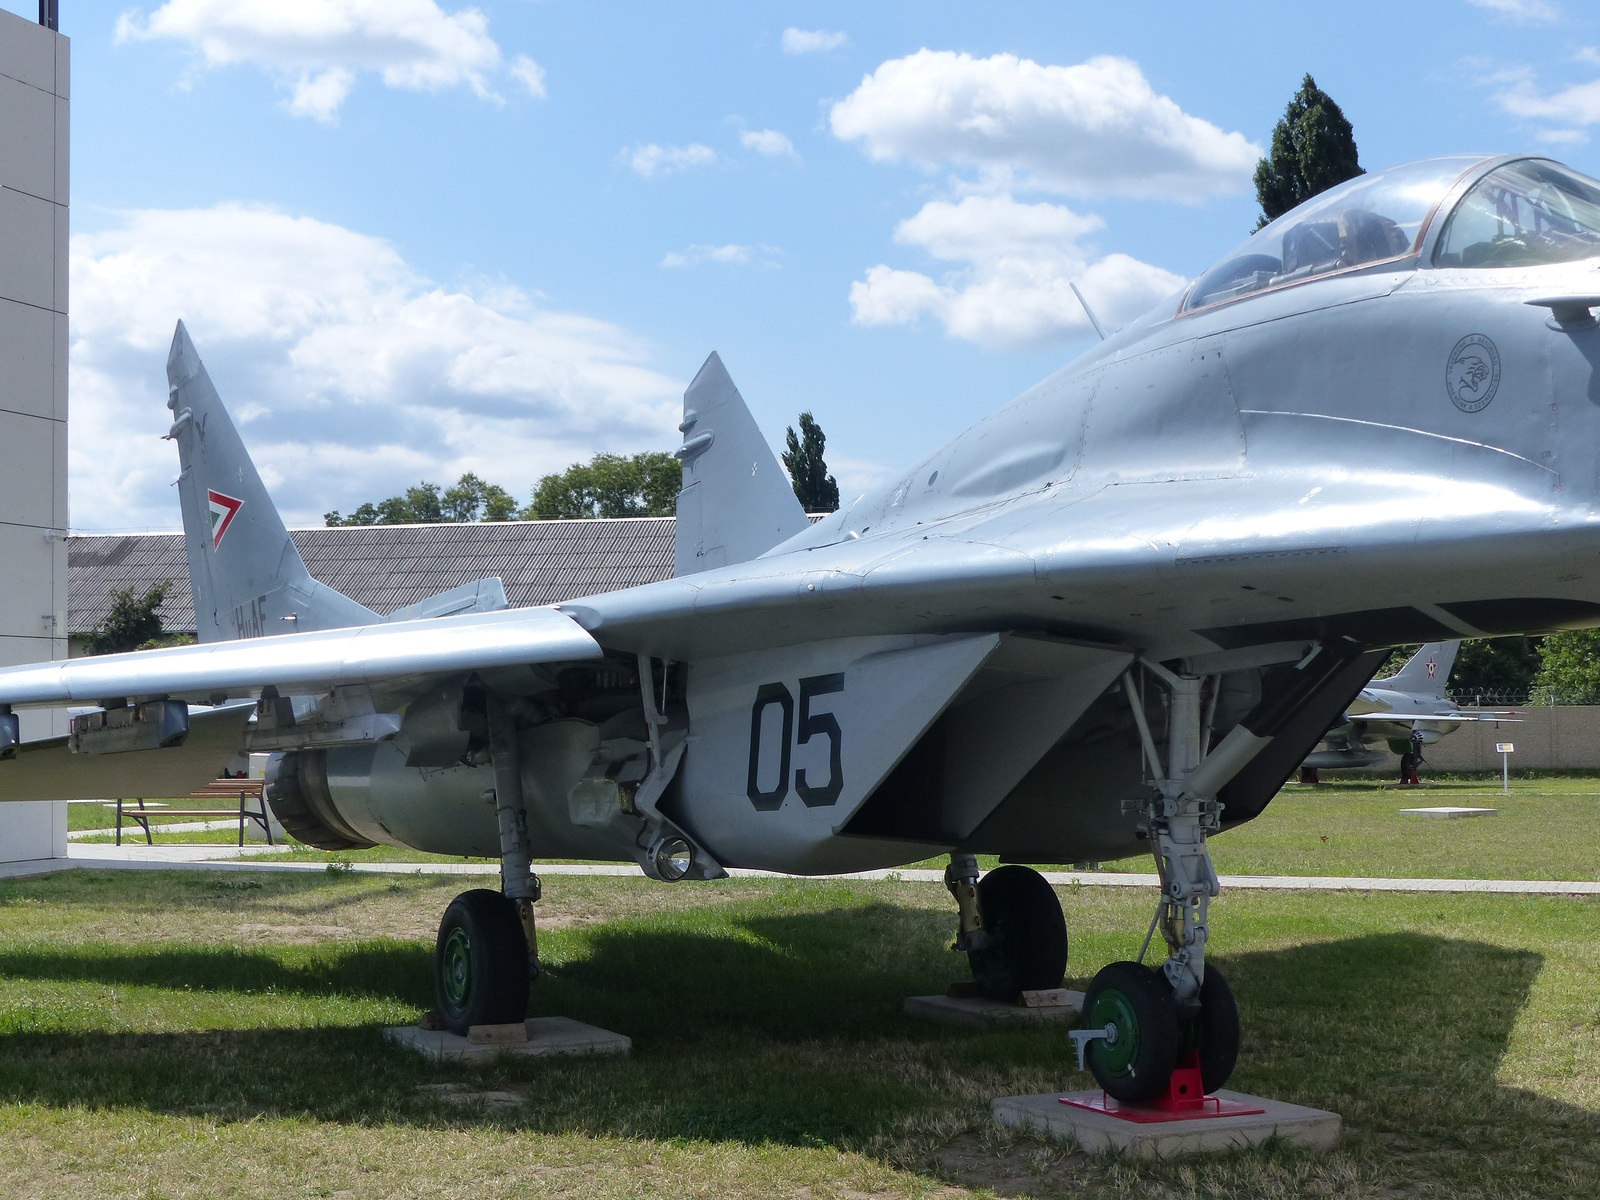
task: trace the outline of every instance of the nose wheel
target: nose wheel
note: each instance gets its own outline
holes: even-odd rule
[[[434,973],[436,1000],[443,1025],[451,1032],[465,1036],[472,1025],[514,1024],[526,1019],[529,991],[527,942],[516,903],[496,891],[477,889],[456,897],[445,911],[437,936]]]

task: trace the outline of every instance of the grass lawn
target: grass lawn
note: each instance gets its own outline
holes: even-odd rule
[[[1213,951],[1239,996],[1246,1043],[1234,1086],[1343,1113],[1345,1147],[1325,1157],[1280,1149],[1151,1165],[1093,1157],[988,1127],[988,1102],[999,1095],[1089,1086],[1061,1030],[964,1031],[910,1021],[899,1012],[904,995],[939,991],[966,972],[943,946],[953,931],[952,903],[939,885],[781,881],[664,885],[628,878],[552,878],[541,908],[546,975],[536,1009],[590,1021],[634,1038],[632,1058],[438,1067],[382,1041],[379,1025],[413,1020],[430,1003],[428,969],[435,921],[461,881],[420,877],[74,872],[0,886],[0,1196],[101,1197],[874,1197],[1014,1193],[1072,1196],[1577,1197],[1600,1192],[1600,903],[1587,900],[1482,896],[1227,894],[1212,911]],[[1128,889],[1065,892],[1075,978],[1137,950],[1154,897]]]

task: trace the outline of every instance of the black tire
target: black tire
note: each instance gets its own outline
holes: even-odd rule
[[[528,954],[526,938],[516,905],[497,891],[478,889],[458,895],[447,908],[439,926],[434,963],[435,993],[441,1020],[448,1031],[465,1036],[471,1026],[516,1023],[526,1019],[528,1002]]]
[[[1110,963],[1095,976],[1085,997],[1083,1028],[1116,1027],[1117,1040],[1096,1039],[1090,1042],[1086,1055],[1089,1068],[1104,1091],[1121,1102],[1147,1102],[1166,1092],[1183,1045],[1172,988],[1164,974],[1130,961]]]
[[[1240,1018],[1233,994],[1222,973],[1208,962],[1199,995],[1200,1013],[1185,1024],[1185,1046],[1198,1050],[1204,1091],[1209,1094],[1226,1085],[1236,1065],[1240,1047]]]
[[[970,950],[968,956],[974,978],[985,998],[1013,1002],[1022,991],[1059,988],[1063,982],[1068,954],[1068,937],[1059,899],[1050,884],[1036,871],[1021,865],[1004,865],[982,877],[977,886],[978,902],[987,939],[986,948]]]

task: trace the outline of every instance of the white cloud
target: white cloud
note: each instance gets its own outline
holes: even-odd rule
[[[502,69],[501,50],[488,34],[486,17],[473,7],[446,14],[434,0],[275,0],[169,0],[147,16],[134,10],[124,14],[115,27],[117,41],[172,39],[194,46],[206,67],[248,64],[265,69],[291,91],[286,105],[292,113],[332,122],[360,72],[377,72],[387,86],[427,92],[466,85],[481,97],[499,102],[490,80]],[[532,60],[519,55],[511,67],[511,74],[535,96],[543,96],[542,73]]]
[[[536,61],[524,54],[517,54],[508,69],[512,77],[524,87],[529,94],[535,98],[542,99],[546,97],[547,93],[545,84],[546,72]]]
[[[1559,11],[1555,6],[1543,0],[1466,0],[1469,4],[1519,21],[1534,22],[1551,22],[1558,19]]]
[[[927,314],[942,322],[948,334],[992,348],[1014,350],[1042,348],[1081,334],[1090,324],[1070,286],[1077,281],[1104,323],[1121,324],[1184,285],[1181,277],[1123,254],[1098,255],[1077,240],[1103,226],[1101,219],[1049,203],[1024,204],[1007,195],[968,196],[956,203],[934,200],[897,227],[895,241],[924,249],[932,258],[964,264],[937,280],[921,273],[877,265],[849,290],[854,322],[865,325],[911,324]]]
[[[71,250],[74,438],[70,449],[72,508],[78,527],[177,527],[176,454],[159,436],[167,430],[164,362],[175,319],[184,318],[226,402],[247,423],[247,442],[290,523],[317,524],[323,511],[389,496],[423,478],[447,484],[469,469],[525,497],[536,477],[604,449],[626,452],[672,445],[681,385],[647,366],[647,350],[636,338],[605,322],[542,308],[516,287],[449,288],[418,275],[386,242],[331,224],[266,209],[227,204],[208,209],[131,211],[110,231],[74,235]]]
[[[741,143],[745,148],[753,150],[760,154],[773,157],[786,156],[798,159],[798,155],[790,139],[779,131],[768,129],[756,131],[746,131],[741,134]]]
[[[848,37],[844,32],[818,30],[810,31],[790,27],[785,29],[782,38],[782,46],[785,53],[796,55],[828,51],[848,44]]]
[[[758,245],[729,244],[720,246],[701,244],[689,245],[684,252],[670,252],[665,255],[660,265],[664,267],[681,267],[707,263],[730,265],[746,265],[756,258],[766,257],[762,265],[776,266],[775,257],[782,253],[778,247],[764,244]]]
[[[992,181],[1076,195],[1112,195],[1188,199],[1244,190],[1262,150],[1239,132],[1228,132],[1185,112],[1173,100],[1154,91],[1134,61],[1104,55],[1073,66],[1046,66],[1005,53],[978,60],[967,54],[923,49],[908,57],[887,61],[830,111],[833,134],[846,141],[858,141],[875,161],[913,163],[931,171],[947,165],[977,169]]]
[[[1589,135],[1581,130],[1569,129],[1551,129],[1542,131],[1536,134],[1536,140],[1543,144],[1556,145],[1578,145],[1587,143]]]
[[[664,146],[653,143],[635,145],[631,150],[624,148],[619,158],[645,179],[670,174],[693,166],[706,165],[716,160],[716,153],[709,147],[696,142],[687,146]]]
[[[1549,95],[1542,95],[1530,77],[1524,76],[1496,95],[1496,101],[1510,114],[1526,119],[1551,121],[1567,127],[1600,124],[1600,80],[1574,85]]]

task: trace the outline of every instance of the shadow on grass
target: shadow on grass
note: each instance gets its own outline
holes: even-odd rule
[[[92,983],[109,986],[144,987],[223,993],[331,996],[393,1000],[413,1004],[430,1003],[431,952],[422,946],[400,942],[366,942],[348,948],[324,944],[296,951],[254,951],[231,946],[140,949],[81,947],[59,951],[31,949],[0,952],[0,979]]]
[[[914,1119],[952,1112],[976,1122],[995,1096],[1087,1087],[1061,1029],[955,1030],[910,1021],[899,1013],[904,995],[941,990],[959,962],[940,949],[949,920],[925,911],[873,905],[828,912],[728,918],[719,934],[658,922],[612,922],[557,943],[569,952],[540,986],[536,1007],[630,1034],[636,1051],[629,1060],[506,1060],[487,1068],[437,1067],[384,1043],[374,1028],[162,1034],[22,1034],[0,1037],[0,1101],[208,1113],[222,1117],[298,1113],[332,1121],[489,1122],[550,1131],[860,1147]],[[1539,1152],[1600,1169],[1600,1116],[1497,1084],[1496,1071],[1542,960],[1535,954],[1443,937],[1402,932],[1221,958],[1244,1012],[1245,1051],[1231,1087],[1341,1111],[1353,1136],[1403,1148],[1409,1163],[1427,1175],[1452,1155],[1510,1165]],[[61,951],[0,955],[0,973],[16,979],[293,990],[301,994],[377,995],[424,1004],[428,954],[419,946],[323,952],[300,966],[236,949],[81,957]],[[471,1086],[526,1090],[528,1104],[494,1116],[450,1108],[416,1090],[419,1083],[453,1078]]]

